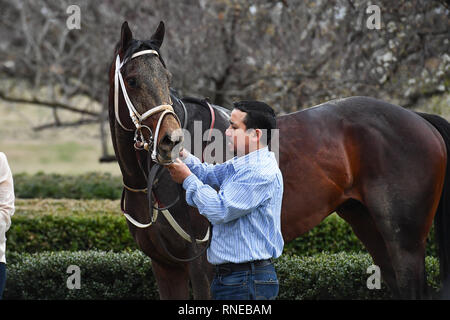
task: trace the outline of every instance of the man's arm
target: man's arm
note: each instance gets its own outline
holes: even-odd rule
[[[219,189],[227,175],[227,164],[220,164],[212,165],[214,164],[203,163],[196,157],[184,149],[180,153],[180,158],[189,168],[194,175],[198,177],[201,182],[210,186],[214,188]]]
[[[220,224],[229,222],[251,212],[269,198],[272,185],[270,181],[254,173],[247,171],[240,176],[236,174],[235,181],[229,183],[217,192],[209,186],[204,184],[194,175],[188,176],[183,182],[183,186],[186,191],[186,200],[189,205],[197,207],[200,213],[206,217],[212,224]]]

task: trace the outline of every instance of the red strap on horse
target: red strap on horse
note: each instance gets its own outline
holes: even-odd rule
[[[156,196],[157,195],[153,192],[152,191],[153,195],[153,196],[157,203],[158,204],[158,208],[164,208],[164,206]]]

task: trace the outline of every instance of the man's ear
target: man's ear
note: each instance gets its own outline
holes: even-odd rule
[[[262,136],[262,130],[260,129],[254,129],[254,134],[258,139],[259,142]]]
[[[244,131],[248,132],[246,133],[248,134],[252,137],[254,137],[258,138],[258,141],[261,137],[262,135],[262,131],[261,129],[257,129],[251,128]]]

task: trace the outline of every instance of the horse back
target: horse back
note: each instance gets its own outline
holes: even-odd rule
[[[445,145],[438,131],[420,116],[410,110],[377,99],[366,97],[350,97],[345,99],[333,100],[314,107],[290,114],[278,117],[277,124],[280,131],[280,154],[296,149],[308,152],[318,153],[325,157],[342,150],[359,152],[359,157],[371,157],[375,155],[383,155],[386,159],[395,160],[410,155],[437,153],[445,154]]]
[[[417,168],[426,168],[420,172],[424,177],[440,167],[446,156],[445,145],[438,131],[417,114],[399,106],[368,97],[351,97],[331,101],[317,106],[277,118],[280,139],[279,144],[280,169],[289,182],[289,172],[293,171],[300,172],[303,181],[311,186],[317,185],[317,181],[327,181],[344,193],[354,189],[355,184],[361,184],[377,180],[390,181],[385,177],[391,177],[392,180],[398,179],[400,174],[410,171],[417,171]],[[359,194],[350,194],[358,199]],[[324,183],[318,187],[324,188]]]

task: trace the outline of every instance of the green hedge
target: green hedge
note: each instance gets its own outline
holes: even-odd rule
[[[94,249],[103,250],[121,251],[130,248],[137,248],[133,240],[123,217],[106,216],[92,217],[83,217],[77,216],[69,217],[47,216],[43,216],[32,219],[16,218],[7,234],[7,249],[12,251],[23,252],[33,252],[69,250],[73,251]]]
[[[13,253],[6,257],[10,260],[7,266],[7,281],[3,299],[48,299],[52,300],[69,299],[159,299],[157,287],[152,273],[150,259],[138,251],[117,253],[97,251],[81,251],[77,252],[45,252],[31,255]],[[71,273],[66,273],[69,265],[75,265],[80,268],[81,289],[67,289],[67,280]]]
[[[356,236],[348,223],[347,223],[336,214],[332,214],[314,228],[300,237],[286,244],[285,245],[284,253],[288,254],[309,255],[313,255],[325,251],[333,253],[337,253],[342,251],[351,252],[367,252],[362,243]],[[437,257],[437,248],[434,239],[434,226],[433,226],[427,239],[426,255]]]
[[[135,243],[130,234],[125,220],[120,211],[120,204],[118,200],[70,200],[40,199],[26,200],[18,199],[16,203],[17,209],[12,221],[11,228],[7,234],[7,247],[9,251],[28,252],[55,251],[68,250],[72,251],[93,249],[119,252],[123,250],[137,248]],[[334,214],[327,218],[320,224],[304,235],[285,245],[284,254],[312,255],[325,251],[332,253],[344,252],[366,252],[362,244],[356,237],[348,224]],[[437,256],[434,241],[430,241],[427,247],[427,256]],[[428,238],[433,240],[433,234]]]
[[[67,250],[72,251],[93,249],[119,252],[130,248],[135,250],[137,247],[128,229],[125,219],[121,214],[118,201],[102,200],[38,200],[20,200],[16,201],[17,210],[13,217],[10,229],[7,233],[7,251],[28,252],[56,251]]]
[[[116,253],[96,251],[86,251],[82,252],[49,252],[33,254],[9,254],[9,259],[6,288],[4,294],[4,299],[158,299],[158,295],[154,277],[152,273],[150,260],[138,251]],[[371,259],[367,254],[343,253],[329,255],[324,253],[308,257],[289,256],[285,255],[279,258],[275,263],[280,283],[280,291],[278,299],[289,300],[304,299],[308,300],[321,299],[388,299],[392,296],[383,282],[380,290],[369,290],[366,285],[367,279],[370,275],[365,272],[372,263]],[[428,282],[435,294],[439,281],[439,268],[437,258],[427,257],[426,262],[428,277]],[[81,273],[81,289],[68,289],[66,284],[69,276],[66,269],[71,265],[79,266]]]
[[[114,176],[108,173],[97,173],[93,172],[84,174],[76,175],[46,174],[41,172],[31,175],[26,173],[14,174],[14,186],[16,197],[21,198],[50,198],[91,199],[120,199],[122,188],[122,178]]]
[[[280,299],[297,300],[338,299],[392,299],[392,294],[382,280],[381,282],[381,289],[368,290],[366,282],[372,273],[367,274],[367,268],[373,264],[372,259],[369,254],[361,253],[348,253],[342,252],[335,254],[329,254],[323,253],[312,256],[305,257],[293,256],[283,256],[278,260],[276,265],[280,280]],[[439,270],[439,262],[437,258],[433,257],[426,257],[426,267],[428,284],[433,298],[437,298],[440,285]]]
[[[56,216],[51,218],[34,216],[35,221],[26,223],[20,216],[20,207],[14,219],[11,232],[9,233],[11,250],[30,252],[50,250],[83,250],[94,249],[120,251],[133,245],[132,237],[126,237],[124,220],[116,217],[114,221],[108,216],[102,216],[99,221],[91,217],[96,214],[93,209],[86,208],[85,212],[91,212],[91,216],[78,217],[73,220],[68,219],[67,225],[59,218],[61,214],[69,217],[73,213],[72,208],[65,212],[59,210]],[[114,177],[107,173],[89,173],[75,176],[55,174],[45,174],[41,172],[33,175],[23,173],[14,175],[16,198],[32,198],[105,199],[120,199],[122,187],[122,181],[120,177]],[[285,246],[285,253],[291,254],[312,255],[322,251],[335,252],[345,251],[350,252],[360,252],[365,250],[362,244],[356,237],[348,224],[336,215],[333,214],[312,230]],[[437,256],[437,250],[434,241],[434,233],[433,228],[427,241],[427,255]],[[65,239],[60,241],[51,238],[60,233]],[[120,236],[118,241],[116,232],[109,234],[115,227]],[[40,214],[44,216],[48,213],[41,210]],[[55,211],[51,207],[47,206],[46,210]],[[106,230],[100,229],[103,224]],[[115,208],[119,209],[118,202]],[[102,239],[93,239],[97,236]],[[72,239],[70,244],[67,239]]]

